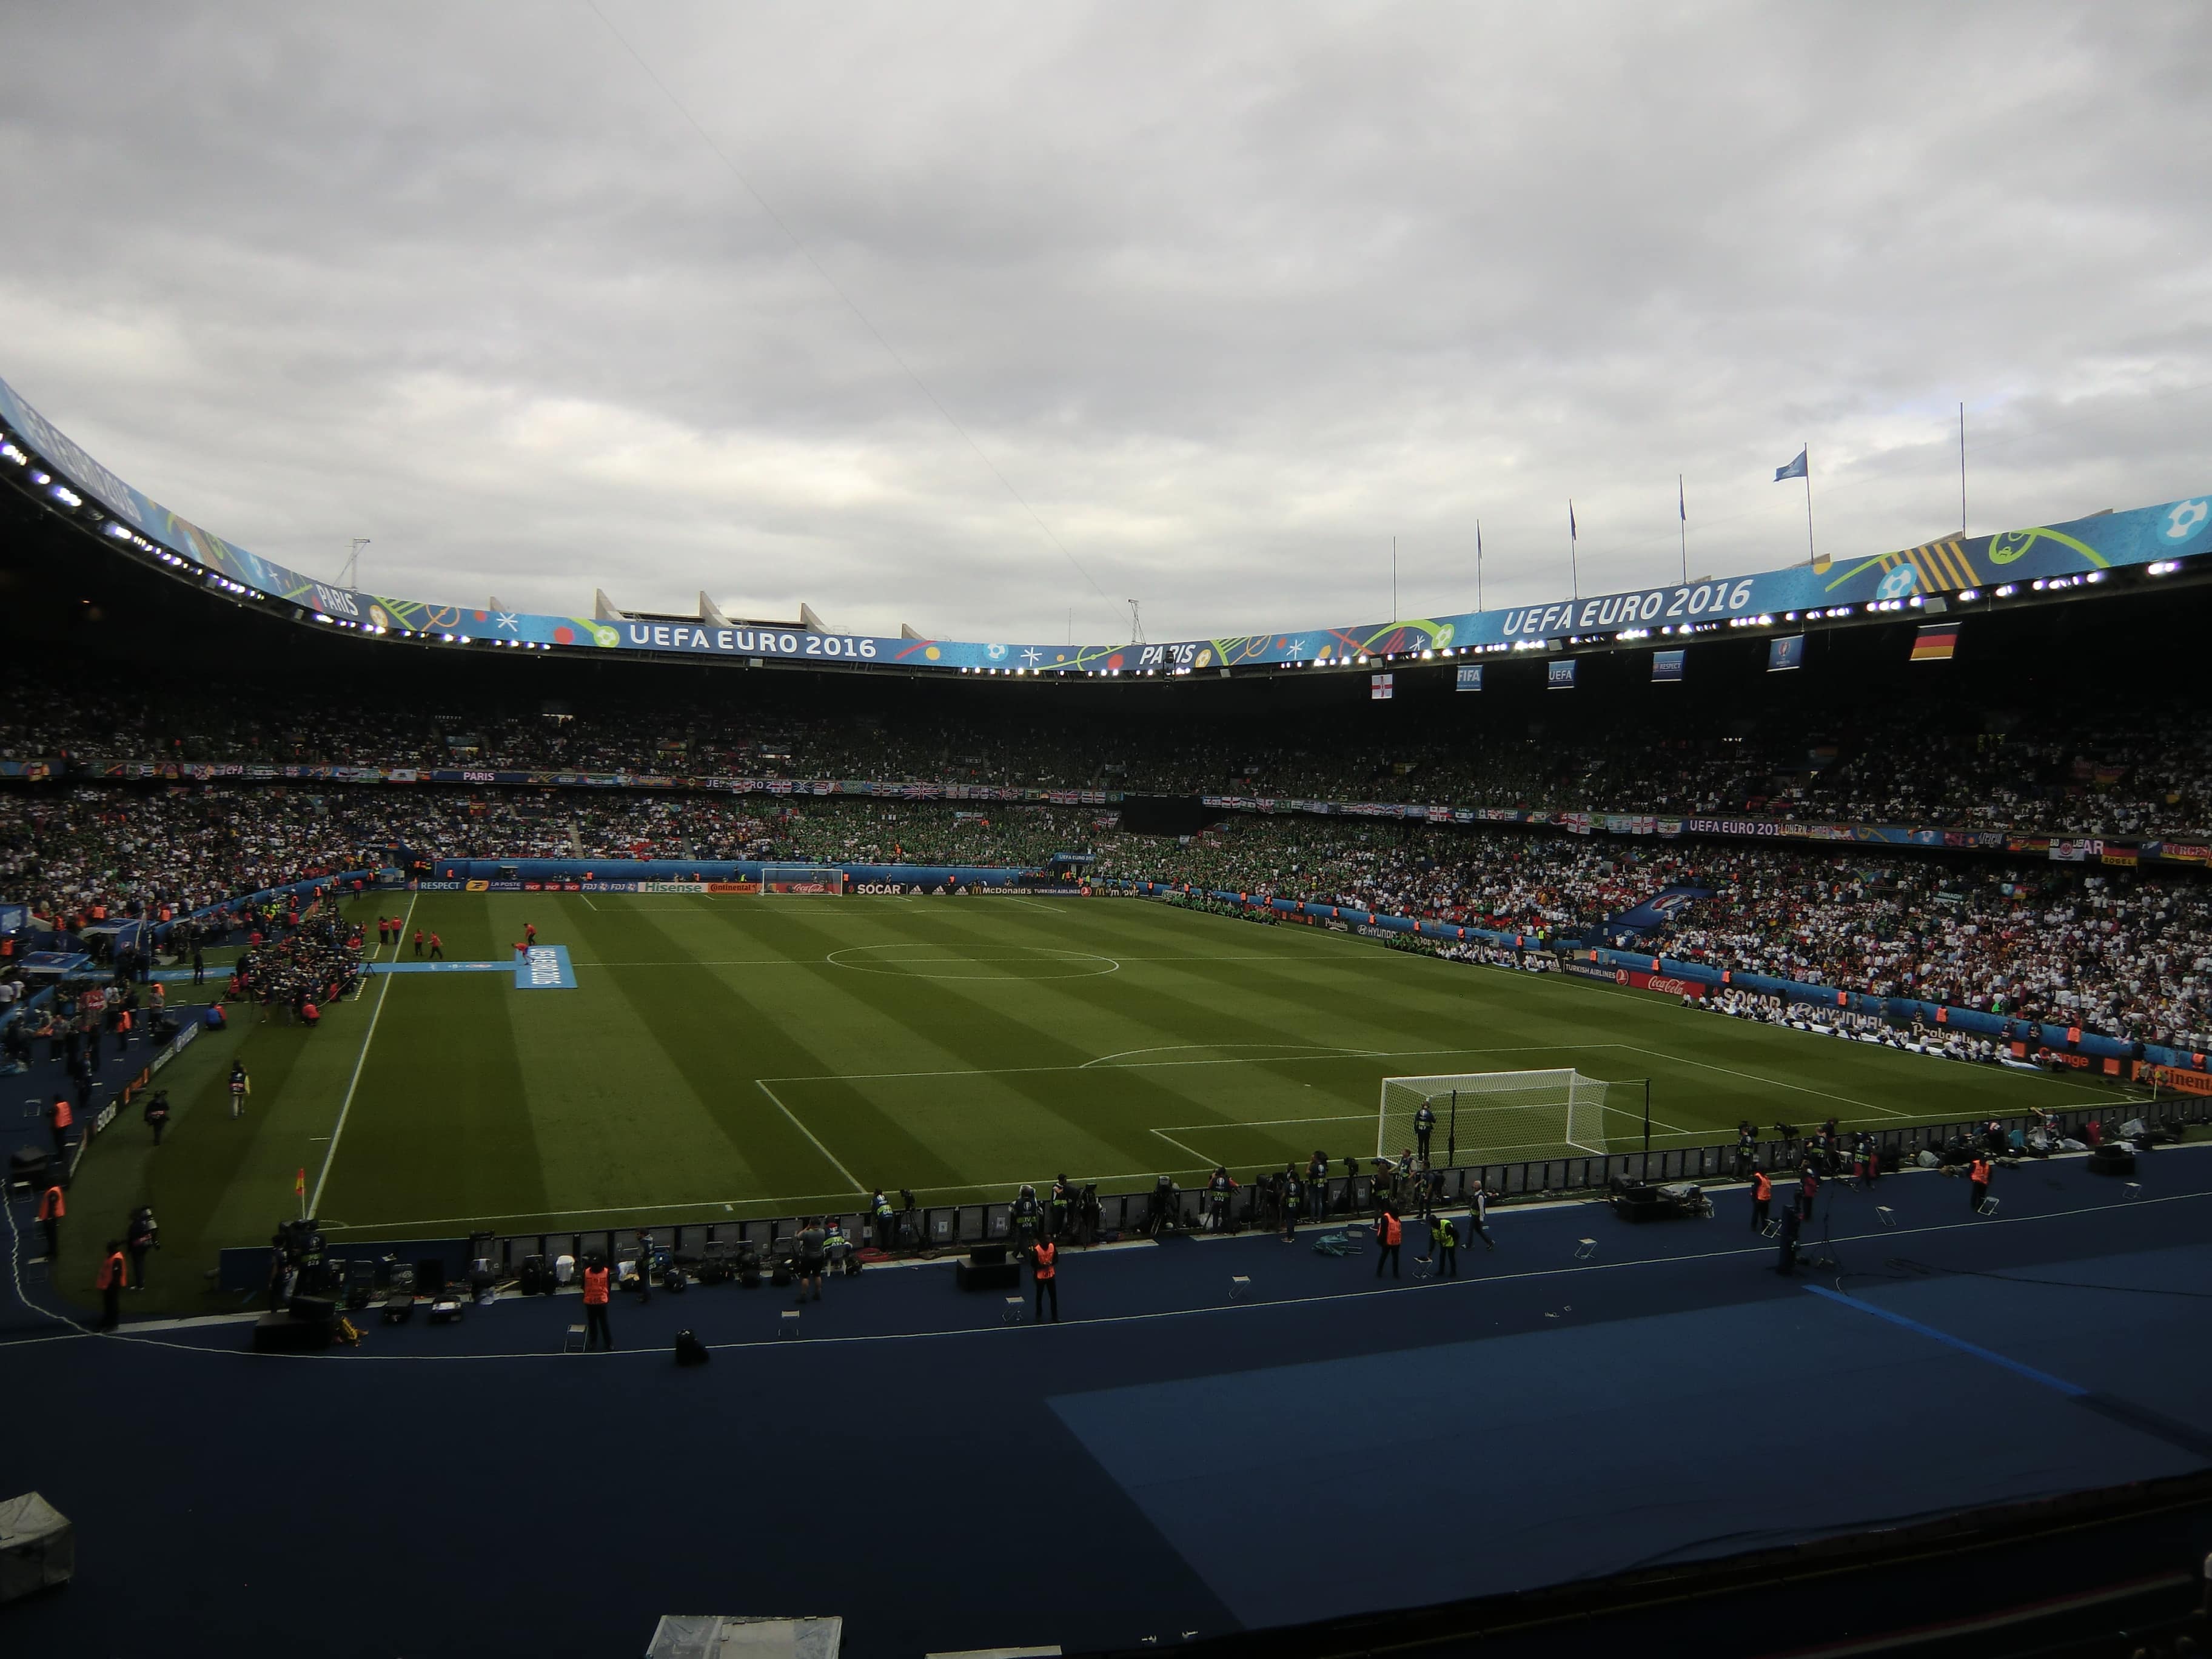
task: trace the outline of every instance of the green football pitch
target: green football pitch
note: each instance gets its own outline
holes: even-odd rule
[[[1613,1082],[1605,1117],[1613,1151],[1639,1147],[1647,1079],[1655,1148],[1728,1140],[1738,1120],[1892,1127],[2088,1103],[2107,1094],[2094,1084],[1954,1063],[1721,1018],[1633,989],[1439,961],[1303,925],[1266,927],[1131,900],[1034,897],[842,897],[434,893],[370,896],[357,913],[412,907],[410,926],[441,934],[448,959],[507,961],[526,921],[570,952],[577,988],[520,991],[509,972],[377,975],[312,1033],[240,1010],[235,1030],[195,1045],[165,1077],[179,1110],[158,1152],[133,1121],[103,1137],[79,1176],[118,1218],[142,1195],[157,1206],[168,1261],[211,1261],[215,1246],[264,1242],[303,1176],[334,1237],[368,1238],[714,1220],[844,1206],[878,1183],[938,1204],[1006,1197],[1024,1180],[1139,1183],[1164,1170],[1188,1179],[1224,1163],[1242,1175],[1323,1149],[1334,1159],[1374,1153],[1380,1081],[1386,1076],[1566,1067]],[[248,1110],[233,1120],[222,1082],[234,1052],[253,1079]],[[1498,1145],[1481,1151],[1496,1162],[1565,1150]]]

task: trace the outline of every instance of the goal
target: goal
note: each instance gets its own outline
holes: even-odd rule
[[[1604,1126],[1607,1084],[1570,1069],[1387,1078],[1382,1083],[1376,1156],[1387,1158],[1417,1145],[1416,1115],[1425,1103],[1435,1115],[1429,1161],[1434,1168],[1461,1161],[1519,1161],[1582,1153],[1602,1156],[1609,1150]]]
[[[764,865],[760,886],[763,894],[817,896],[842,894],[845,888],[845,872],[842,868],[832,866]]]

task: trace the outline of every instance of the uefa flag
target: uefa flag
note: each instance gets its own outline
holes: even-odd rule
[[[1802,665],[1805,649],[1805,635],[1800,635],[1775,638],[1771,641],[1768,672],[1782,672],[1800,669]]]
[[[1393,673],[1377,673],[1370,676],[1370,700],[1379,701],[1393,699],[1395,693],[1395,678]]]
[[[1808,450],[1802,447],[1799,454],[1790,462],[1776,470],[1774,482],[1808,477]]]
[[[1686,652],[1680,649],[1654,652],[1651,678],[1655,682],[1679,682],[1682,680]]]
[[[1548,690],[1573,689],[1576,684],[1577,659],[1570,658],[1551,661],[1548,665]]]
[[[1956,623],[1938,623],[1922,626],[1917,629],[1910,659],[1914,662],[1947,660],[1954,656],[1960,627]]]

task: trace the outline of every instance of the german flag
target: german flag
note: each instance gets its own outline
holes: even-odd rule
[[[1923,625],[1917,630],[1911,657],[1911,661],[1949,660],[1954,656],[1959,633],[1959,624],[1948,622]]]

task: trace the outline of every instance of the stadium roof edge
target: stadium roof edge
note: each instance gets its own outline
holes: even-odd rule
[[[1448,616],[1158,643],[1042,645],[926,638],[907,625],[896,637],[837,633],[804,603],[797,623],[728,618],[702,591],[696,617],[624,611],[597,590],[592,616],[553,616],[404,599],[324,583],[223,541],[123,483],[0,380],[0,476],[117,550],[313,627],[453,645],[811,668],[878,669],[1014,678],[1150,678],[1481,661],[1498,653],[1541,654],[1681,647],[1732,631],[1783,635],[1812,628],[1955,615],[1960,605],[2084,599],[2113,575],[2212,577],[2212,497],[2202,495],[1982,537],[1945,536],[1912,548],[1834,562],[1824,558],[1764,572]]]

